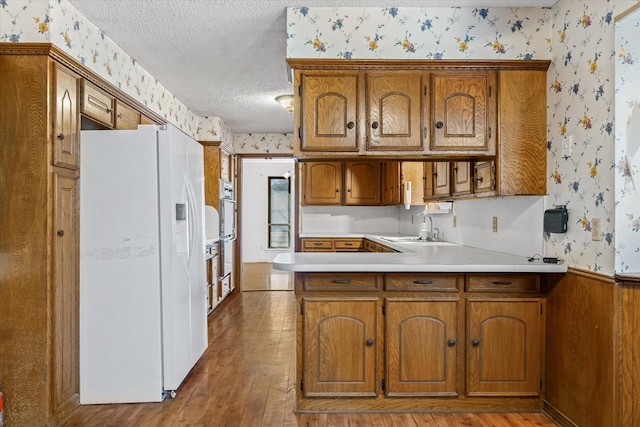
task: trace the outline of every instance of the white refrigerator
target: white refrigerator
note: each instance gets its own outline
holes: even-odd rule
[[[171,125],[164,127],[150,125],[131,130],[84,131],[81,135],[80,217],[80,400],[81,404],[150,402],[163,400],[167,395],[173,396],[185,377],[201,356],[208,345],[204,243],[204,179],[203,150],[201,145]]]

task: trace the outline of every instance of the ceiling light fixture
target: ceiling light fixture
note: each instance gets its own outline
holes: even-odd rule
[[[285,110],[289,112],[293,112],[294,106],[294,96],[289,94],[285,94],[287,95],[281,95],[276,97],[275,99]]]

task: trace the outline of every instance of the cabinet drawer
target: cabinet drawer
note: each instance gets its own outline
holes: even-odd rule
[[[377,291],[379,287],[380,276],[372,273],[310,273],[303,275],[303,285],[305,290],[313,290],[358,291]]]
[[[466,290],[470,292],[514,292],[539,293],[540,289],[540,275],[534,274],[480,274],[467,275],[466,284]]]
[[[89,83],[83,80],[81,112],[86,115],[109,127],[113,127],[114,123],[114,107],[115,99],[111,96]]]
[[[459,274],[451,274],[409,273],[394,273],[392,274],[385,274],[385,290],[390,291],[439,291],[458,292],[463,281],[463,275]]]
[[[313,251],[333,251],[333,239],[302,239],[302,248],[304,252]]]
[[[335,251],[359,251],[362,246],[362,239],[335,239],[333,243]]]

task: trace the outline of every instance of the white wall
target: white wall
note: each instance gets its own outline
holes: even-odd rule
[[[301,234],[315,233],[319,235],[335,233],[364,233],[387,232],[398,233],[400,225],[397,206],[380,207],[374,206],[308,206],[301,208],[300,218]]]
[[[267,221],[268,197],[268,176],[282,176],[286,171],[294,169],[294,158],[273,158],[269,159],[261,158],[243,158],[242,163],[242,198],[241,202],[242,212],[242,262],[272,262],[277,254],[294,251],[292,249],[286,250],[268,249]],[[295,188],[294,175],[291,179],[291,189]],[[291,206],[293,207],[296,202],[292,199]],[[292,248],[294,237],[292,234]],[[292,208],[292,218],[294,212]]]
[[[452,211],[446,214],[437,214],[431,215],[434,227],[438,227],[444,235],[444,240],[452,242],[485,249],[524,256],[543,255],[544,245],[543,220],[544,210],[544,196],[518,196],[516,197],[492,198],[472,200],[459,200],[454,202]],[[400,207],[401,233],[418,235],[422,218],[416,215],[424,210],[424,206],[412,206],[410,211]],[[497,233],[492,231],[492,219],[495,215],[498,219]],[[453,218],[455,214],[457,226],[453,228]],[[412,224],[412,214],[415,220]]]
[[[512,197],[454,201],[452,212],[430,215],[433,221],[433,226],[439,228],[446,241],[485,249],[525,256],[539,255],[544,256],[544,235],[543,230],[544,196],[519,196]],[[418,236],[423,217],[418,215],[424,211],[424,206],[418,205],[406,210],[404,206],[374,207],[335,207],[309,206],[301,209],[301,233],[317,235],[347,233],[400,233]],[[492,219],[495,215],[498,219],[497,233],[492,231]],[[453,217],[455,213],[457,226],[453,228]]]

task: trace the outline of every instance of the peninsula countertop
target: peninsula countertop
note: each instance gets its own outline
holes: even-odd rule
[[[355,234],[347,237],[363,237],[385,245],[401,252],[389,253],[349,252],[300,252],[278,254],[273,262],[273,269],[297,272],[468,272],[547,273],[565,273],[568,267],[563,264],[547,264],[538,258],[532,261],[525,257],[445,242],[428,242],[411,240],[411,236],[376,234]],[[325,237],[346,237],[335,235]]]

